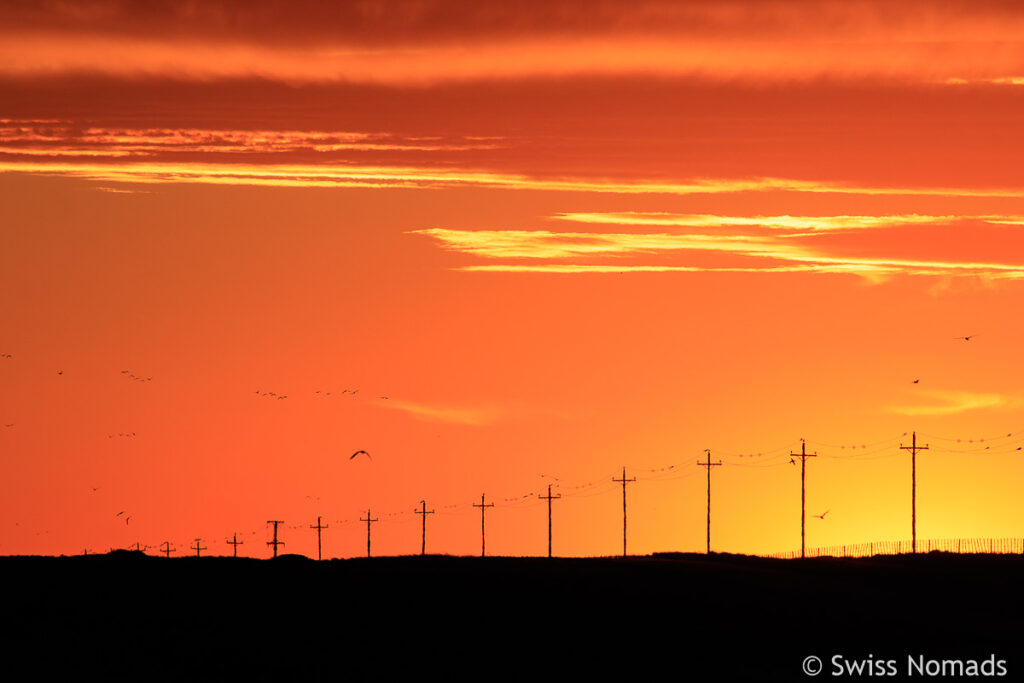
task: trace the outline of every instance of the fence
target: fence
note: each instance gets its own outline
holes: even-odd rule
[[[935,551],[957,553],[1024,554],[1024,538],[976,538],[974,539],[922,539],[917,542],[918,553],[925,553]],[[805,557],[861,557],[879,555],[908,554],[912,552],[912,541],[908,540],[886,541],[807,548]],[[800,550],[766,554],[767,557],[782,559],[800,558]]]

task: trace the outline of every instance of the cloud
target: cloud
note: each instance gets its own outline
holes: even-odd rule
[[[458,136],[447,138],[410,138],[390,134],[345,131],[243,130],[191,128],[128,128],[84,127],[73,122],[53,121],[24,121],[0,119],[0,153],[11,155],[47,156],[54,158],[92,156],[148,158],[178,154],[210,154],[244,156],[264,154],[326,153],[360,151],[391,152],[427,152],[495,149],[501,146],[501,137],[471,138]]]
[[[500,189],[638,195],[707,195],[749,192],[785,192],[826,194],[1014,198],[1024,197],[1024,188],[884,187],[879,187],[836,182],[775,178],[697,178],[672,182],[645,181],[621,182],[580,178],[542,178],[517,174],[489,172],[468,169],[403,166],[339,165],[335,164],[219,163],[202,162],[182,163],[161,161],[145,162],[106,163],[59,160],[25,160],[6,158],[0,153],[0,171],[65,176],[107,182],[150,183],[192,183],[273,187],[396,188],[402,187],[425,188],[476,187]]]
[[[401,400],[389,399],[378,403],[381,407],[401,411],[423,420],[478,426],[494,423],[498,416],[498,411],[492,408],[469,408],[431,405]]]
[[[645,271],[722,272],[807,272],[857,274],[875,282],[897,274],[940,276],[974,276],[991,279],[1024,279],[1024,265],[1008,263],[898,258],[879,256],[836,256],[814,247],[777,235],[583,233],[559,233],[548,231],[502,230],[454,230],[437,228],[411,231],[438,240],[444,249],[484,258],[558,260],[600,257],[619,258],[670,254],[674,252],[699,252],[763,259],[765,263],[741,266],[638,264],[627,261],[622,264],[527,264],[469,265],[458,268],[466,271],[576,273]]]
[[[143,190],[124,188],[98,186],[93,188],[94,190],[108,193],[127,194],[151,194],[152,192],[147,190]]]
[[[987,217],[959,216],[941,216],[910,214],[875,216],[851,215],[817,216],[729,216],[705,214],[678,214],[651,212],[611,212],[607,213],[562,213],[551,217],[557,220],[589,224],[603,224],[649,226],[670,226],[703,228],[726,227],[751,227],[778,230],[824,232],[868,229],[921,224],[940,224],[969,219],[989,220]],[[1024,222],[1024,217],[1009,216],[988,222]]]
[[[91,73],[130,78],[158,77],[199,80],[254,77],[290,82],[340,81],[397,84],[428,84],[458,80],[572,76],[584,74],[643,74],[761,82],[866,77],[943,83],[948,79],[1014,79],[1024,72],[1024,62],[1016,45],[1024,27],[1024,14],[1011,3],[987,3],[863,0],[740,0],[673,2],[642,0],[630,3],[571,0],[483,3],[466,0],[391,0],[386,2],[302,3],[300,10],[285,2],[132,3],[112,0],[94,3],[65,0],[32,9],[32,3],[10,3],[0,11],[0,73],[19,76]]]
[[[887,407],[886,412],[909,416],[942,416],[956,414],[972,410],[991,409],[1002,409],[1011,408],[1020,404],[1020,398],[997,394],[977,393],[961,391],[934,390],[922,392],[934,402],[927,404]]]

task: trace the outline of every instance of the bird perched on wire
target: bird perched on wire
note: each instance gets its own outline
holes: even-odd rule
[[[366,457],[372,460],[372,458],[368,452],[364,450],[359,450],[350,456],[350,460],[351,460],[358,456],[362,454],[368,456]]]

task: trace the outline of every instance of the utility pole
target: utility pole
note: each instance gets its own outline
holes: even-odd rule
[[[626,496],[626,485],[631,482],[635,482],[637,478],[627,479],[626,476],[626,470],[623,466],[622,479],[615,479],[613,476],[613,482],[620,483],[622,484],[623,497],[623,557],[627,557],[627,543],[626,545],[627,533]]]
[[[434,510],[426,511],[425,500],[421,500],[422,510],[414,510],[415,513],[422,515],[422,526],[421,549],[421,555],[425,555],[425,543],[426,521],[426,514],[434,514]]]
[[[910,450],[912,454],[912,552],[916,554],[916,452],[920,450],[927,450],[929,446],[918,446],[916,443],[916,431],[912,433],[912,446],[900,446],[900,449],[906,450]]]
[[[232,540],[225,541],[233,546],[233,557],[237,558],[237,546],[244,543],[244,541],[237,541],[237,533],[234,533]]]
[[[201,550],[205,550],[208,548],[200,546],[201,538],[196,538],[193,546],[190,547],[195,550],[196,550],[197,554],[197,558],[201,556]]]
[[[697,461],[697,465],[706,467],[707,471],[707,542],[706,553],[710,554],[710,536],[711,524],[710,520],[711,504],[711,468],[714,466],[721,466],[723,462],[711,462],[710,457],[710,449],[705,449],[707,456],[706,462]]]
[[[318,516],[316,526],[310,525],[310,528],[317,530],[318,546],[318,560],[322,560],[321,530],[329,528],[329,526],[321,526],[321,518],[322,517]]]
[[[278,541],[278,525],[284,522],[280,520],[268,520],[267,523],[274,525],[273,530],[273,540],[268,542],[267,545],[273,545],[273,557],[277,558],[277,550],[279,545],[285,545],[285,543]]]
[[[805,441],[801,437],[801,453],[790,453],[790,457],[801,457],[801,558],[805,558],[805,483],[806,457],[817,457],[817,453],[811,454],[806,454]]]
[[[165,553],[165,557],[169,558],[170,554],[174,549],[169,542],[165,541],[162,545],[161,551]]]
[[[551,486],[549,483],[548,488],[548,492],[546,496],[538,496],[539,499],[548,501],[548,557],[552,558],[552,500],[561,498],[561,494],[551,495]]]
[[[360,521],[365,521],[367,524],[367,557],[369,558],[371,555],[371,523],[374,522],[379,521],[378,519],[372,518],[371,510],[367,509],[367,518],[360,518]]]
[[[482,536],[481,557],[485,557],[485,512],[487,507],[494,507],[494,503],[486,504],[485,501],[485,495],[481,494],[481,504],[473,504],[473,506],[481,508],[481,528]]]

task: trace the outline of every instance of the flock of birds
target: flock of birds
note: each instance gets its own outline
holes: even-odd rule
[[[132,381],[143,382],[149,382],[153,381],[153,376],[138,375],[129,369],[123,369],[119,373]],[[344,389],[340,392],[335,392],[320,390],[315,390],[314,395],[329,396],[338,396],[349,395],[354,397],[360,391],[357,389]],[[281,400],[287,399],[288,395],[270,391],[264,392],[258,390],[254,393],[260,397]],[[132,431],[106,435],[108,439],[119,438],[123,439],[136,437],[136,432]],[[372,457],[368,451],[361,449],[354,452],[348,459],[352,460],[363,454],[367,459],[372,461]],[[123,518],[126,525],[129,525],[131,517],[124,509],[114,515],[115,518]],[[12,359],[14,354],[4,353],[0,355],[0,359]],[[15,423],[5,423],[4,428],[13,428]],[[90,487],[93,493],[98,492],[102,487]],[[59,368],[56,372],[58,376],[63,376],[64,370]],[[388,396],[380,396],[380,400],[388,400]]]
[[[334,392],[322,390],[317,390],[312,393],[324,397],[349,395],[354,397],[360,391],[356,389],[344,389],[339,392]],[[286,400],[289,395],[268,391],[255,390],[255,394],[260,397],[277,400]],[[151,382],[154,377],[137,375],[131,370],[121,370],[121,374],[134,381],[143,382]],[[362,454],[372,461],[372,456],[364,449],[356,450],[349,458],[350,462]],[[134,438],[137,434],[133,431],[115,434],[117,438]],[[123,509],[114,516],[123,517],[127,526],[131,518]],[[956,340],[969,341],[976,336],[972,334],[953,338]],[[820,514],[814,514],[813,517],[824,520],[830,509]],[[9,353],[0,354],[0,359],[10,359],[14,356]],[[5,423],[3,427],[8,428],[14,427],[16,423]],[[794,458],[790,458],[789,463],[795,466],[796,462]],[[100,487],[92,487],[92,492],[100,491]],[[380,400],[388,400],[388,396],[379,396]],[[912,383],[917,384],[921,381],[917,377]],[[106,438],[111,439],[116,438],[113,433]],[[63,375],[64,371],[60,369],[56,374]],[[553,477],[554,481],[558,481],[558,477]]]

